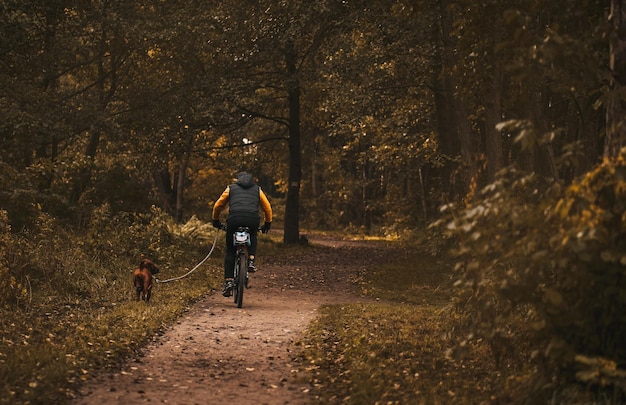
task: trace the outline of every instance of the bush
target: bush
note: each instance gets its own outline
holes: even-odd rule
[[[7,212],[0,209],[0,290],[3,292],[0,295],[0,307],[3,308],[13,307],[26,300],[29,294],[28,287],[28,277],[24,270],[27,262],[24,258],[26,254],[17,237],[11,233],[11,228],[8,222]]]
[[[41,398],[50,403],[66,403],[79,382],[95,374],[96,369],[117,363],[179,315],[185,306],[196,300],[221,281],[221,259],[204,271],[193,272],[185,282],[162,284],[157,287],[157,299],[148,304],[134,302],[134,290],[132,286],[132,271],[142,255],[149,255],[157,261],[164,277],[183,274],[179,266],[196,263],[208,250],[206,240],[214,235],[212,226],[196,221],[183,225],[177,225],[156,208],[150,214],[114,213],[106,204],[92,211],[86,229],[74,229],[42,212],[36,218],[30,228],[17,233],[11,231],[6,212],[0,210],[0,287],[4,291],[0,298],[0,404],[27,403],[41,403]],[[125,328],[114,327],[122,323]]]
[[[605,162],[566,188],[557,183],[549,183],[533,174],[524,174],[511,169],[502,173],[496,182],[483,190],[473,204],[460,212],[451,210],[447,228],[458,242],[458,307],[464,315],[460,326],[466,343],[472,340],[483,339],[490,345],[497,365],[525,378],[526,383],[534,382],[534,394],[552,396],[566,392],[566,387],[575,381],[599,387],[601,392],[611,392],[611,401],[618,402],[624,399],[626,388],[626,372],[619,369],[626,365],[626,279],[626,161],[624,153],[618,160]],[[536,396],[523,395],[530,401],[537,400]]]

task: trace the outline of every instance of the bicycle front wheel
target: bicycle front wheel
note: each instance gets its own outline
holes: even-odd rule
[[[240,265],[238,257],[235,262],[234,270],[233,289],[233,293],[234,303],[238,303],[238,287],[237,289],[238,281],[238,275],[240,272]]]
[[[236,285],[235,300],[238,308],[241,308],[243,304],[243,296],[246,283],[246,279],[248,271],[247,266],[246,254],[242,251],[239,255],[237,260],[238,264],[238,274],[236,275],[237,279]]]

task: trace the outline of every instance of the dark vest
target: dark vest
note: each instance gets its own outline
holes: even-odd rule
[[[259,211],[260,193],[258,184],[245,188],[236,183],[231,185],[230,184],[229,197],[229,218],[243,218],[256,219],[260,220]]]

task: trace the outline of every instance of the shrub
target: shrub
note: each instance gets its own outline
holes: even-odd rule
[[[496,364],[527,376],[526,382],[535,381],[535,394],[553,395],[564,392],[567,385],[575,381],[610,388],[612,401],[619,402],[626,391],[626,372],[620,370],[626,363],[626,279],[626,155],[622,154],[618,160],[605,162],[566,188],[557,183],[549,183],[533,174],[525,174],[509,169],[502,173],[496,182],[483,189],[474,203],[459,213],[451,209],[447,228],[457,240],[458,307],[464,315],[459,327],[466,341],[484,339],[491,347]],[[533,396],[524,395],[530,401],[537,399]]]
[[[178,267],[173,275],[170,267],[194,263],[206,253],[206,230],[213,230],[210,224],[203,224],[196,220],[192,223],[177,225],[157,209],[148,214],[113,213],[106,204],[93,211],[86,228],[72,228],[42,212],[32,222],[32,226],[17,233],[11,231],[5,210],[0,212],[0,286],[3,290],[0,300],[0,404],[27,403],[41,403],[41,398],[50,403],[66,403],[79,382],[95,374],[96,369],[117,363],[179,315],[185,306],[198,299],[222,279],[220,265],[210,265],[205,272],[194,272],[184,282],[164,284],[157,286],[157,299],[149,304],[134,302],[134,291],[131,280],[133,269],[142,254],[154,255],[165,277],[181,274]]]
[[[12,307],[16,305],[21,301],[25,301],[29,295],[28,286],[28,278],[24,271],[27,262],[24,258],[27,254],[20,245],[18,238],[11,231],[6,210],[0,210],[0,290],[3,292],[0,295],[0,308]]]

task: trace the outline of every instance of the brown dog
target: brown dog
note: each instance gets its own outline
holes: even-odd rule
[[[138,268],[135,269],[133,275],[133,283],[136,289],[136,301],[143,299],[147,303],[150,299],[154,282],[153,274],[157,274],[160,270],[153,262],[148,259],[143,259],[140,263]]]

